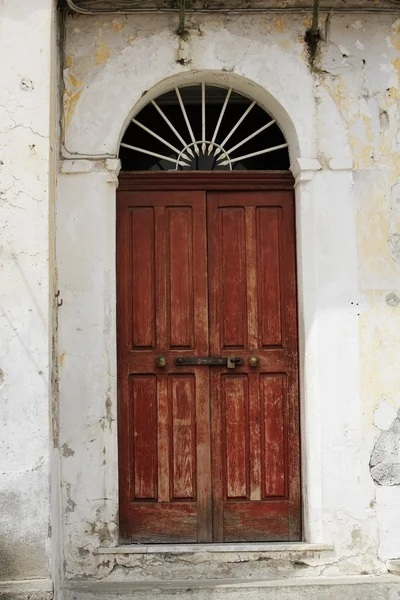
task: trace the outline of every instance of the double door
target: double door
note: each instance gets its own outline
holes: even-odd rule
[[[175,190],[130,189],[125,183],[117,198],[117,277],[120,509],[120,529],[124,543],[269,541],[301,539],[297,325],[295,259],[294,200],[291,188],[220,190],[195,189]]]

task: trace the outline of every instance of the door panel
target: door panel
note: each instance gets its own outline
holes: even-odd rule
[[[175,368],[174,359],[178,354],[208,355],[207,284],[206,261],[206,208],[204,192],[174,193],[133,192],[119,194],[118,208],[118,351],[120,408],[119,413],[119,449],[124,471],[121,480],[121,521],[124,540],[132,542],[197,541],[211,541],[210,441],[208,368]],[[165,357],[166,367],[157,367],[157,358]]]
[[[298,501],[299,471],[298,410],[297,363],[297,346],[293,201],[291,193],[235,192],[208,192],[208,250],[210,318],[210,354],[219,355],[229,350],[244,358],[244,365],[232,370],[218,367],[211,370],[211,397],[214,541],[240,541],[300,539],[300,513]],[[258,365],[251,367],[248,362],[251,356],[257,357]]]
[[[120,527],[124,542],[212,542],[280,540],[301,540],[297,326],[294,232],[294,202],[292,189],[248,191],[123,191],[118,193],[117,248],[119,443],[120,479]],[[235,356],[245,359],[243,366],[174,365],[176,357]],[[165,357],[166,367],[157,366],[157,358]],[[250,366],[249,357],[257,357],[258,365]]]

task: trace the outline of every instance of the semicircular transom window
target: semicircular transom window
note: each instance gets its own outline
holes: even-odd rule
[[[126,171],[213,170],[285,170],[289,168],[288,146],[282,132],[274,119],[253,100],[229,88],[201,83],[199,84],[175,88],[151,101],[133,118],[124,135],[121,143],[120,154],[122,169]]]

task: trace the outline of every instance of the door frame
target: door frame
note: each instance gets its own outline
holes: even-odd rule
[[[148,190],[193,190],[197,189],[221,191],[242,190],[294,190],[295,179],[290,171],[201,171],[192,171],[142,172],[120,172],[117,196],[119,191]]]
[[[119,174],[119,181],[116,198],[118,204],[118,191],[159,191],[166,190],[177,191],[188,190],[225,191],[240,190],[244,191],[263,190],[293,190],[293,199],[295,203],[295,179],[290,171],[236,171],[174,171],[160,172],[142,171],[132,172],[126,171]],[[301,416],[302,404],[300,378],[301,359],[300,352],[299,293],[297,271],[297,235],[295,218],[294,226],[295,264],[295,269],[297,325],[298,333],[297,339],[298,351],[298,415],[299,476],[300,514],[303,515],[304,511],[302,477],[302,420]],[[122,393],[122,378],[119,374],[118,345],[118,327],[117,330],[117,391],[118,453],[119,507],[126,501],[126,492],[121,483],[121,473],[124,469],[125,461],[121,461],[120,445],[122,422],[119,417],[121,404],[120,400]],[[124,530],[120,522],[119,533],[121,543],[124,539]],[[304,535],[304,520],[302,517],[301,522],[302,540]]]

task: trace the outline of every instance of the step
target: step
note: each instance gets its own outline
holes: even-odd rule
[[[258,579],[216,579],[139,582],[97,582],[69,581],[63,584],[61,592],[61,600],[400,600],[400,578],[392,575],[380,576],[347,577],[327,578],[290,579],[278,581]]]
[[[130,545],[113,548],[99,548],[98,553],[109,565],[109,575],[104,578],[108,581],[134,580],[139,581],[169,580],[236,579],[282,579],[302,577],[318,577],[338,559],[332,546],[321,544],[297,543],[252,543],[250,544],[200,544]]]

